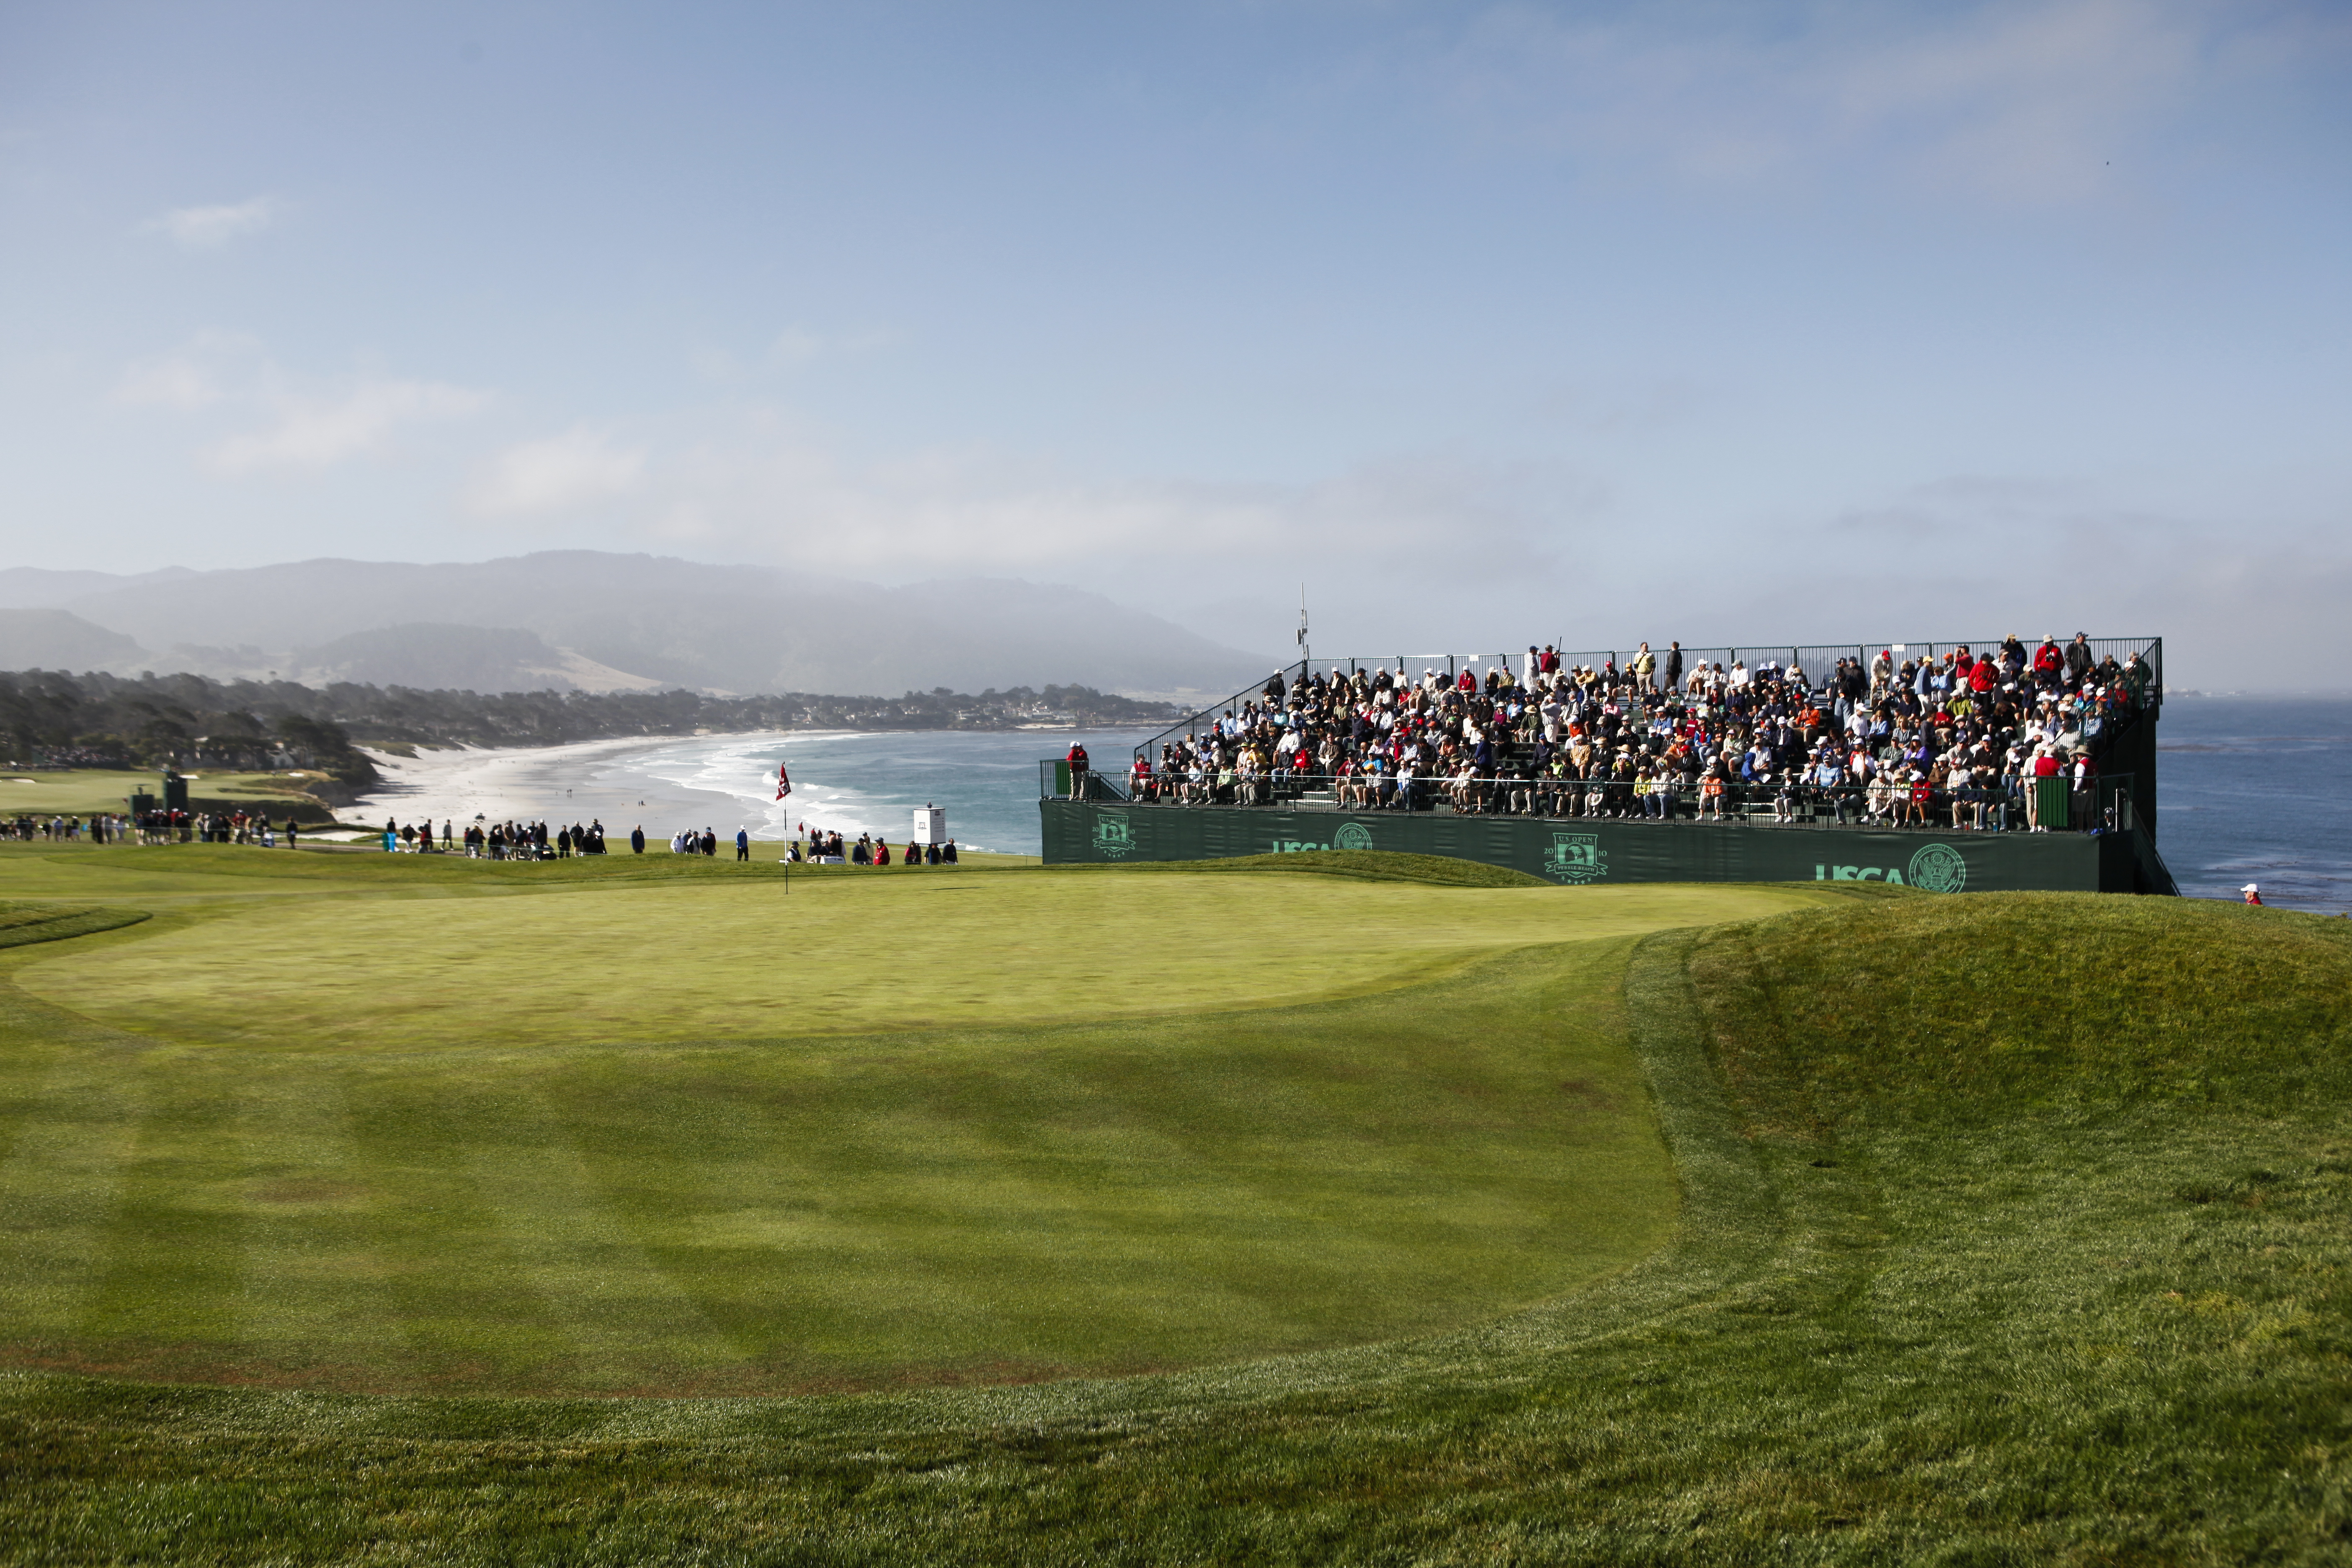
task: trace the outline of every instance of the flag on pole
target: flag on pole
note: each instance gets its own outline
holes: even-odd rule
[[[786,766],[780,763],[777,779],[777,791],[774,800],[781,802],[793,792]]]

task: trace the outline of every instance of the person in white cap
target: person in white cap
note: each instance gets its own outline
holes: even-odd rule
[[[2259,894],[2257,884],[2249,882],[2242,889],[2244,904],[2252,907],[2264,907]]]

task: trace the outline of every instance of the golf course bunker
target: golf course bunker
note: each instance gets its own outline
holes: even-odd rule
[[[1643,931],[1786,910],[1815,895],[1767,889],[1462,889],[1294,875],[1003,875],[760,886],[729,882],[386,899],[375,870],[346,896],[201,911],[175,930],[48,959],[8,958],[12,1037],[68,1042],[0,1054],[21,1131],[1,1165],[0,1360],[157,1379],[374,1391],[635,1394],[818,1392],[1148,1372],[1393,1339],[1491,1319],[1619,1271],[1661,1247],[1675,1229],[1678,1189],[1624,1026],[1624,965]]]

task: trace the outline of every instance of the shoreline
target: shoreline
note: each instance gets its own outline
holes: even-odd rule
[[[1053,732],[802,730],[612,738],[541,747],[419,747],[413,757],[364,747],[384,781],[338,815],[339,822],[378,831],[385,821],[447,823],[457,830],[478,819],[604,826],[608,837],[625,839],[638,826],[657,845],[680,829],[709,830],[727,841],[740,829],[762,844],[790,839],[807,828],[907,840],[915,810],[931,805],[948,812],[947,832],[965,850],[1021,855],[1040,853],[1042,830],[1036,809],[1040,763],[1059,756],[1077,738],[1108,755],[1155,731],[1139,728]],[[793,789],[785,800],[773,797],[779,763],[789,765]]]
[[[579,797],[579,784],[560,784],[559,778],[595,777],[597,764],[646,756],[671,747],[715,743],[780,745],[792,738],[837,739],[864,731],[732,731],[684,737],[645,736],[612,738],[538,747],[416,747],[413,757],[360,746],[385,780],[337,815],[369,826],[380,816],[402,817],[424,806],[425,816],[464,823],[476,819],[528,821],[547,818],[556,788],[593,814],[613,803],[597,795]],[[661,795],[685,791],[707,797],[707,808],[745,805],[739,795],[668,782]],[[657,801],[656,793],[635,795],[639,809],[655,810],[689,804],[680,800]],[[629,794],[598,792],[625,801]]]

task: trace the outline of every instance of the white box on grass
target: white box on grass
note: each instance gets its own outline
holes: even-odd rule
[[[912,835],[914,842],[922,845],[944,845],[947,841],[944,807],[928,806],[914,809]]]

